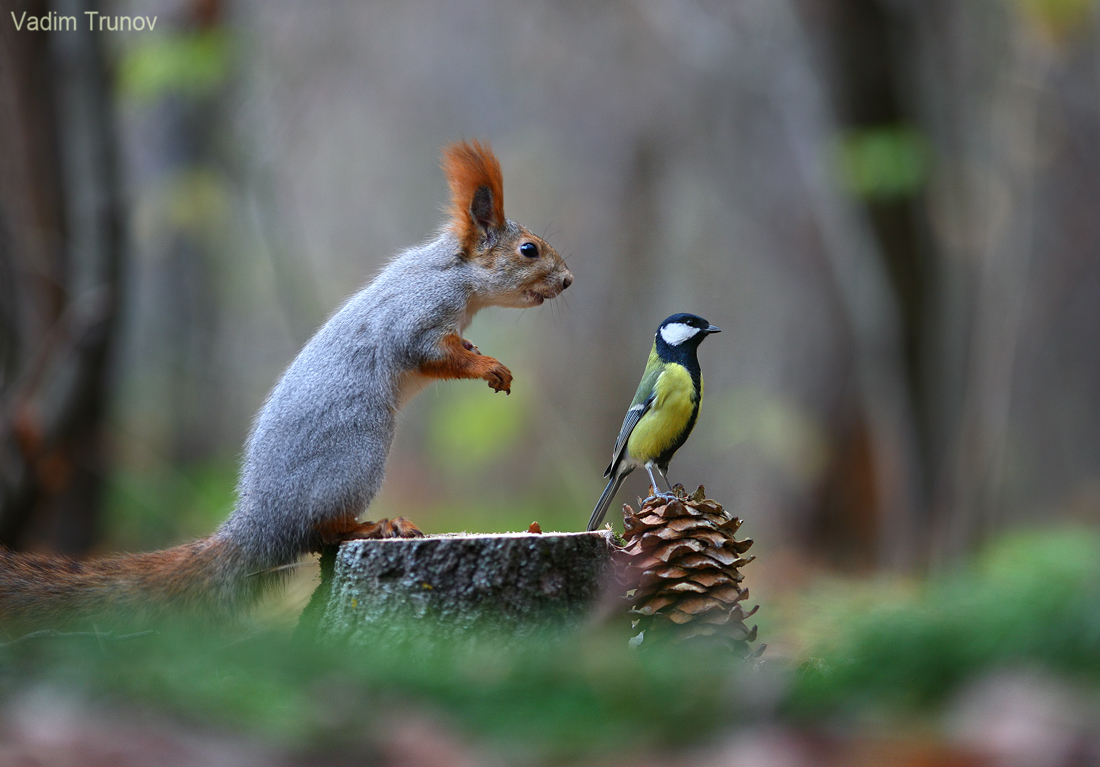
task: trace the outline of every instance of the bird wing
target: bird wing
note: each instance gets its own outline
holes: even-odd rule
[[[662,370],[658,368],[652,370],[645,375],[640,383],[634,399],[626,414],[614,446],[612,460],[603,476],[609,476],[621,461],[629,438],[636,425],[651,408],[656,398],[656,384],[661,375]]]

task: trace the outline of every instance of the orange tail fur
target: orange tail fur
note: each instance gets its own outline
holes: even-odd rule
[[[213,536],[166,550],[83,561],[0,550],[0,630],[16,632],[40,629],[104,628],[104,622],[113,626],[144,626],[178,617],[208,621],[228,618],[259,594],[269,577],[248,578],[242,558],[234,554],[233,543]]]

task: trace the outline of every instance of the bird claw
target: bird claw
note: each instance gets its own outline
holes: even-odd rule
[[[676,500],[679,496],[674,492],[659,492],[654,486],[650,485],[649,488],[650,493],[648,497],[656,499],[663,499],[667,501]]]

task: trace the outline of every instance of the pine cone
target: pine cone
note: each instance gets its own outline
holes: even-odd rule
[[[676,498],[649,497],[636,513],[624,503],[625,544],[618,554],[621,577],[627,588],[636,635],[631,644],[664,642],[722,645],[744,657],[758,657],[765,646],[751,647],[757,636],[757,627],[747,628],[743,621],[754,614],[758,608],[745,612],[740,603],[750,595],[742,586],[740,568],[755,558],[743,556],[752,544],[752,539],[737,540],[734,536],[742,520],[727,513],[719,503],[706,497],[702,486],[689,497],[679,484],[675,487]]]

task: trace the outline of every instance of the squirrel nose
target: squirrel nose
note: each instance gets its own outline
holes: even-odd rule
[[[562,283],[562,290],[567,289],[571,285],[573,281],[573,277],[571,273],[567,272],[563,278]]]

